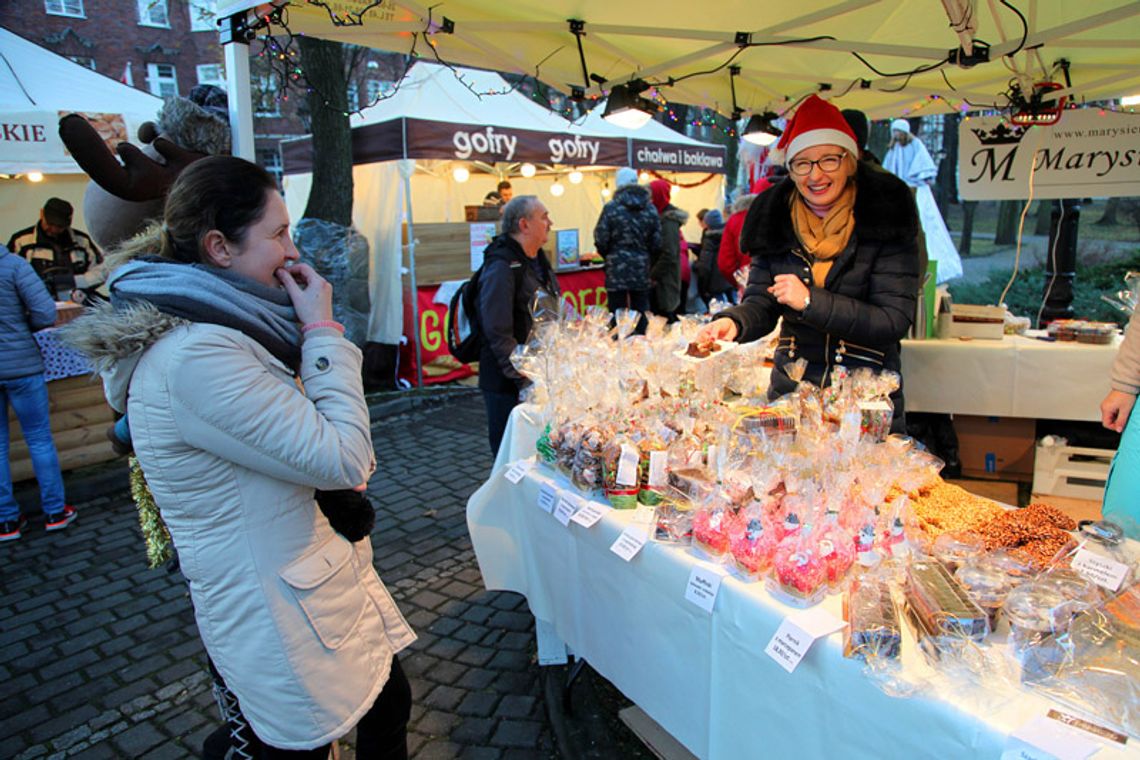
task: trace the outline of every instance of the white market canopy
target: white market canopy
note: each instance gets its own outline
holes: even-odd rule
[[[72,112],[82,113],[91,120],[113,149],[116,143],[131,140],[141,123],[155,118],[163,103],[161,99],[120,83],[43,48],[5,29],[0,29],[0,173],[15,174],[37,171],[48,174],[83,174],[58,137],[58,123],[61,116]]]
[[[654,121],[639,130],[626,129],[602,120],[600,105],[579,121],[571,122],[529,99],[494,72],[420,62],[410,67],[393,94],[352,117],[354,165],[409,158],[477,161],[485,164],[526,162],[584,166],[630,166],[647,169],[725,173],[725,147],[697,141]],[[287,175],[312,171],[311,137],[304,137],[282,143],[284,169]]]
[[[873,118],[893,117],[922,107],[924,114],[944,112],[957,107],[1002,107],[1012,74],[1007,64],[1025,77],[1022,81],[1061,80],[1063,88],[1051,95],[1093,100],[1140,93],[1140,2],[1129,0],[803,0],[756,4],[578,0],[508,3],[456,0],[433,6],[408,0],[305,2],[286,2],[288,31],[398,52],[437,55],[447,62],[530,75],[567,93],[580,86],[590,98],[604,94],[598,82],[587,82],[577,44],[581,41],[585,70],[606,80],[606,89],[636,78],[655,85],[664,99],[732,112],[734,83],[737,105],[746,112],[782,111],[800,98],[821,89],[841,107],[860,108]],[[976,39],[988,44],[988,61],[964,69],[948,59]],[[219,18],[256,6],[251,0],[221,0]],[[1065,85],[1056,62],[1068,61],[1072,87]],[[571,31],[570,19],[583,22],[580,38]],[[741,68],[738,76],[730,76],[730,64]]]

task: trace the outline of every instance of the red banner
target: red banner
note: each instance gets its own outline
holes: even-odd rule
[[[420,320],[419,337],[424,368],[424,384],[432,384],[454,381],[476,374],[477,366],[460,364],[448,351],[446,337],[448,322],[447,305],[434,303],[434,298],[439,286],[418,287],[417,299]],[[603,268],[558,274],[558,279],[563,299],[582,314],[590,306],[607,304]],[[400,350],[400,377],[414,384],[416,380],[415,347],[412,337],[413,311],[409,300],[405,298],[404,329],[405,343]]]

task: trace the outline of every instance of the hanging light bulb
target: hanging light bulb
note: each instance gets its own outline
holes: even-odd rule
[[[763,147],[773,144],[783,132],[773,124],[778,117],[774,112],[765,112],[761,114],[755,114],[751,116],[742,134],[742,139],[746,141]]]
[[[609,94],[603,115],[603,119],[617,126],[628,129],[638,129],[645,125],[658,109],[657,104],[639,95],[649,87],[644,81],[634,80],[622,85],[615,85]]]
[[[612,195],[612,191],[607,183],[603,187],[601,191],[602,198],[605,200],[609,200]]]
[[[536,168],[533,163],[523,163],[520,168],[520,173],[523,177],[528,178],[534,177],[536,173]]]
[[[37,183],[42,181],[44,177],[42,172],[36,171],[31,171],[26,174],[27,180],[33,183]]]
[[[559,180],[555,180],[550,189],[551,194],[555,197],[560,197],[565,193],[565,188]]]
[[[651,181],[651,177],[649,173],[645,171],[641,171],[638,176],[638,182],[641,184],[647,184]]]
[[[469,170],[466,167],[460,166],[455,168],[454,167],[452,174],[455,181],[461,183],[468,181],[470,174]]]
[[[583,179],[583,175],[581,171],[575,170],[568,173],[568,179],[571,184],[580,184]]]

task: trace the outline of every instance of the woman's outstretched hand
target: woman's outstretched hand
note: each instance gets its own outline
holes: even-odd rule
[[[1100,408],[1102,415],[1102,425],[1106,428],[1121,433],[1124,429],[1136,400],[1137,396],[1112,389],[1101,403]]]
[[[719,318],[703,326],[698,333],[698,341],[709,341],[713,340],[728,341],[733,341],[737,337],[738,331],[737,325],[733,320],[726,318]]]
[[[298,320],[303,324],[332,320],[332,286],[308,264],[298,263],[290,267],[277,269],[275,274],[286,290],[297,313]]]

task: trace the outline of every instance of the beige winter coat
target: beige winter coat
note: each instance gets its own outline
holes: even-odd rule
[[[1134,395],[1140,394],[1140,309],[1131,318],[1120,346],[1111,371],[1111,387],[1116,390]]]
[[[369,709],[387,680],[393,655],[416,639],[373,568],[370,541],[351,543],[334,532],[314,501],[314,489],[345,489],[366,481],[374,467],[368,415],[360,382],[361,351],[333,331],[318,331],[302,343],[301,389],[286,366],[246,335],[222,326],[173,322],[179,326],[154,328],[162,334],[148,349],[112,360],[103,378],[111,405],[120,409],[129,389],[129,419],[135,451],[172,538],[190,588],[199,630],[207,650],[260,739],[283,749],[309,749],[345,735]],[[129,315],[137,323],[142,316],[171,322],[151,309]]]

